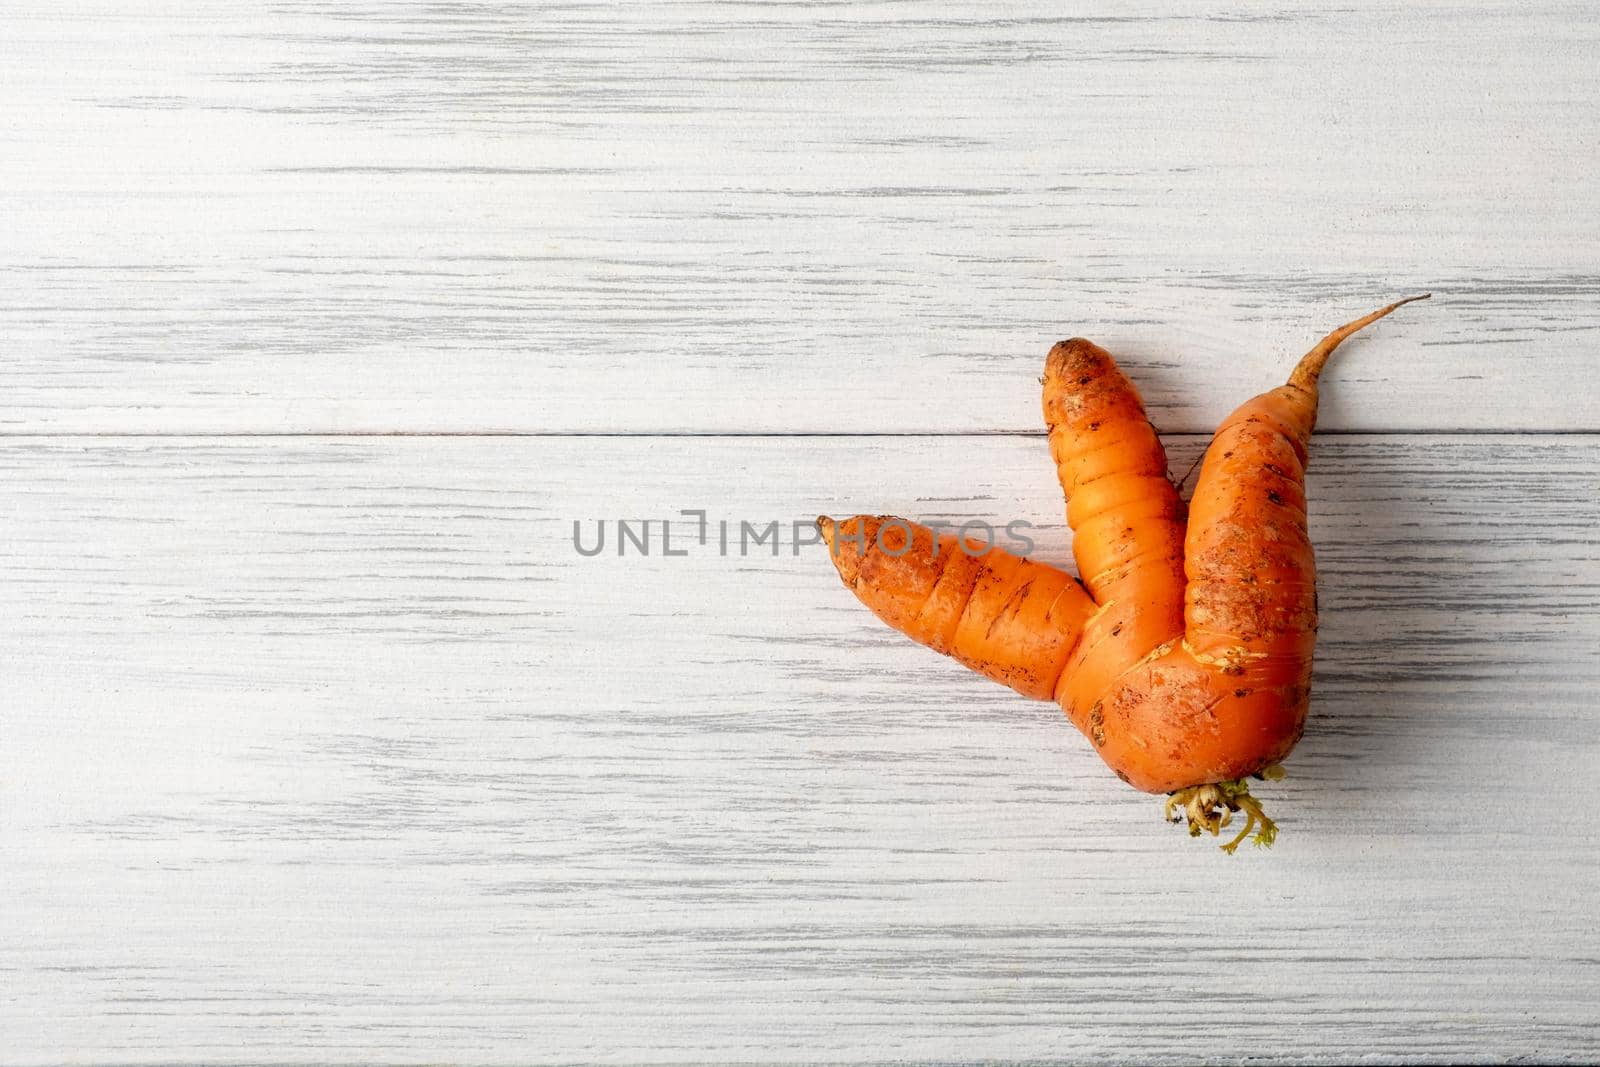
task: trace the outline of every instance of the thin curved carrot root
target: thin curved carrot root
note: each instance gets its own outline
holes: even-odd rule
[[[1228,781],[1188,787],[1170,794],[1165,804],[1165,816],[1168,822],[1187,821],[1190,836],[1198,837],[1203,830],[1215,837],[1232,822],[1234,814],[1242,811],[1246,817],[1245,825],[1231,840],[1219,846],[1225,852],[1231,854],[1249,837],[1256,847],[1270,847],[1277,838],[1277,825],[1265,815],[1258,799],[1250,795],[1246,779]],[[1282,766],[1274,765],[1262,770],[1257,777],[1269,780],[1278,780],[1285,776]]]
[[[1289,380],[1290,385],[1314,390],[1319,376],[1333,351],[1347,338],[1403,306],[1410,303],[1431,298],[1431,292],[1399,300],[1338,328],[1326,336],[1303,357],[1294,369]]]

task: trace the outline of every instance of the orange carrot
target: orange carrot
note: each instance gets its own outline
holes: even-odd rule
[[[1314,558],[1307,530],[1304,472],[1317,409],[1317,380],[1331,353],[1345,338],[1421,295],[1395,303],[1333,331],[1299,362],[1287,384],[1254,398],[1224,420],[1208,449],[1188,514],[1167,475],[1166,457],[1135,388],[1106,352],[1082,338],[1059,343],[1047,357],[1042,407],[1072,529],[1079,581],[1051,567],[994,549],[978,558],[952,538],[889,515],[817,520],[840,575],[861,600],[894,628],[1031,698],[1056,700],[1118,776],[1143,791],[1169,794],[1168,814],[1181,809],[1192,834],[1217,833],[1241,810],[1246,824],[1224,848],[1231,852],[1253,831],[1258,844],[1269,845],[1277,832],[1244,782],[1250,776],[1274,778],[1301,735],[1307,711],[1317,619]]]
[[[980,556],[965,550],[954,536],[936,535],[929,528],[892,517],[857,516],[838,524],[825,516],[816,520],[842,579],[874,613],[896,630],[1033,699],[1051,699],[1059,677],[1095,605],[1078,580],[1060,570],[992,548]]]

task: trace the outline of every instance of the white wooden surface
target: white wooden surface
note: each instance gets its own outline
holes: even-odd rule
[[[1095,10],[1033,4],[34,3],[0,8],[0,1063],[829,1062],[1570,1061],[1600,1058],[1600,840],[1587,790],[1600,776],[1600,443],[1596,25],[1583,5],[1125,6]],[[1351,345],[1331,373],[1310,483],[1324,613],[1311,729],[1268,798],[1284,829],[1276,849],[1229,858],[1157,821],[1158,803],[1112,779],[1054,707],[1025,702],[886,632],[840,586],[818,550],[725,557],[673,526],[687,557],[576,555],[572,520],[665,518],[686,507],[760,524],[859,510],[1036,522],[1041,558],[1071,558],[1037,414],[1036,373],[1051,340],[1084,333],[1125,356],[1184,470],[1220,413],[1274,380],[1321,331],[1395,294],[1437,291]]]
[[[0,39],[6,129],[0,184],[5,233],[0,321],[12,353],[0,382],[0,428],[27,431],[955,431],[1036,429],[1039,353],[1066,330],[1094,337],[1128,359],[1164,429],[1203,432],[1324,329],[1400,294],[1436,289],[1438,304],[1382,326],[1383,345],[1350,349],[1324,428],[1593,429],[1600,420],[1596,390],[1573,391],[1600,337],[1596,155],[1600,150],[1600,27],[1588,5],[1360,3],[1310,9],[1148,2],[1066,12],[1057,4],[616,3],[9,0]],[[1489,400],[1483,383],[1500,373],[1519,387]]]

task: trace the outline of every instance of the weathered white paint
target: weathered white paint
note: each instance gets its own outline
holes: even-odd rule
[[[1128,361],[1165,430],[1205,432],[1244,395],[1274,381],[1325,330],[1392,298],[1431,288],[1438,298],[1380,326],[1341,357],[1325,428],[1600,430],[1600,395],[1589,385],[1600,328],[1596,147],[1600,142],[1600,27],[1585,4],[1351,3],[1328,7],[1151,2],[1067,10],[1053,3],[934,4],[509,2],[36,0],[0,11],[0,82],[6,121],[0,164],[0,430],[76,432],[443,430],[956,432],[1037,427],[1033,377],[1050,342],[1073,333],[1096,338]]]
[[[928,518],[1037,521],[1040,558],[1070,558],[1044,442],[1037,438],[9,440],[0,451],[0,631],[5,637],[0,839],[0,1025],[6,1062],[380,1062],[1058,1060],[1066,1061],[1592,1059],[1600,986],[1596,828],[1583,791],[1599,777],[1600,437],[1382,435],[1317,439],[1311,486],[1324,618],[1312,728],[1266,799],[1284,827],[1276,850],[1229,857],[1158,822],[1158,802],[1113,779],[1053,706],[1026,702],[885,630],[841,587],[820,551],[725,558],[675,527],[685,558],[574,555],[571,519],[665,517],[686,506],[753,523],[879,507]],[[1202,439],[1174,440],[1174,467],[1188,466]]]
[[[1117,5],[879,3],[23,0],[0,8],[0,1064],[433,1062],[1594,1060],[1600,1052],[1599,838],[1584,799],[1600,768],[1600,399],[1591,383],[1600,322],[1597,26],[1585,4]],[[1054,707],[1027,703],[888,633],[841,588],[818,551],[744,557],[577,557],[572,519],[658,518],[688,507],[759,523],[882,508],[928,519],[1032,519],[1043,558],[1070,558],[1038,423],[1036,373],[1049,342],[1076,332],[1106,343],[1136,375],[1160,426],[1203,433],[1330,327],[1395,295],[1437,292],[1349,345],[1329,377],[1311,484],[1324,613],[1312,728],[1267,802],[1284,827],[1275,851],[1228,858],[1156,821],[1158,804],[1112,779]],[[1173,465],[1186,469],[1204,439],[1177,437]]]

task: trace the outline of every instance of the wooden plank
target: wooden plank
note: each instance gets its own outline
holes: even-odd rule
[[[1599,839],[1583,792],[1599,775],[1600,437],[1408,435],[1318,439],[1311,488],[1325,612],[1312,728],[1267,800],[1284,827],[1276,850],[1229,857],[1158,822],[1157,802],[1116,782],[1052,706],[1028,703],[884,631],[840,586],[818,551],[723,556],[676,525],[685,557],[575,554],[572,519],[668,517],[687,507],[754,524],[871,507],[942,519],[1030,519],[1042,558],[1068,558],[1043,442],[1017,439],[280,439],[249,441],[12,439],[0,446],[0,636],[6,697],[0,724],[0,1026],[6,1062],[607,1062],[1001,1060],[1172,1062],[1263,1056],[1279,1061],[1593,1059],[1600,1000],[1600,929],[1593,921]],[[1174,467],[1188,464],[1200,440],[1174,439]]]
[[[985,4],[981,15],[943,5],[406,3],[41,3],[0,13],[0,87],[9,103],[0,178],[0,432],[558,431],[955,432],[1036,428],[1035,376],[1048,344],[1071,333],[1094,337],[1127,360],[1166,430],[1204,432],[1245,396],[1282,379],[1291,360],[1327,329],[1395,296],[1432,288],[1438,299],[1380,327],[1341,358],[1323,421],[1327,429],[1600,430],[1600,395],[1585,386],[1599,334],[1596,24],[1583,4],[1545,3],[1200,6],[1148,0],[1107,13],[1062,15],[1054,3]]]

